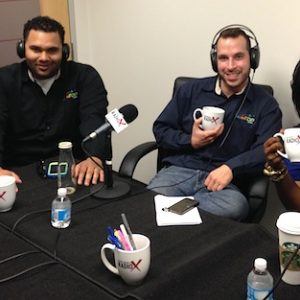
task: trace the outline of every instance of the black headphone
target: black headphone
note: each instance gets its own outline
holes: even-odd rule
[[[249,39],[251,45],[251,40],[252,38],[255,42],[255,46],[251,47],[249,52],[250,56],[250,66],[253,70],[257,69],[259,65],[260,55],[259,44],[255,35],[251,29],[246,26],[238,24],[231,24],[220,29],[215,35],[212,42],[210,54],[211,61],[212,67],[215,72],[218,72],[217,63],[217,55],[216,44],[221,33],[225,30],[231,28],[238,28],[245,32],[245,33]],[[247,34],[246,32],[250,33],[251,35]]]
[[[17,42],[16,49],[17,53],[20,58],[24,58],[25,56],[25,44],[24,40],[20,40]],[[62,50],[62,60],[65,61],[67,60],[70,54],[70,48],[68,44],[67,43],[63,43]]]

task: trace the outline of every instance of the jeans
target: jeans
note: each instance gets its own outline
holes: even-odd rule
[[[193,196],[199,203],[199,208],[211,213],[217,215],[237,220],[242,220],[246,218],[248,213],[249,208],[247,200],[245,197],[235,185],[230,184],[225,188],[223,190],[214,192],[208,190],[204,184],[205,179],[209,173],[201,170],[196,170],[175,166],[171,166],[160,170],[150,182],[147,188],[163,195],[170,196]]]

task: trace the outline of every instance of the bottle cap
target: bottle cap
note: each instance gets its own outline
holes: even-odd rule
[[[65,142],[60,142],[58,146],[60,150],[61,149],[68,149],[72,148],[72,143],[67,141],[63,141]]]
[[[267,268],[267,261],[265,259],[261,258],[256,258],[254,262],[254,266],[256,270],[263,271],[265,271]]]
[[[59,188],[57,192],[57,195],[60,197],[65,197],[67,194],[67,189],[65,188]]]

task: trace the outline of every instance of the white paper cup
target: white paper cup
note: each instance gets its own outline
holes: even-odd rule
[[[12,176],[5,175],[1,175],[0,178],[0,212],[4,212],[9,211],[12,207],[15,201],[16,195],[16,187],[15,178]]]
[[[278,228],[279,240],[279,256],[280,262],[281,270],[282,272],[287,262],[293,253],[296,249],[300,242],[300,213],[294,212],[287,212],[280,215],[278,219],[276,224]],[[282,279],[286,283],[294,285],[300,285],[300,249],[291,263],[287,270]]]
[[[130,251],[119,249],[114,245],[108,243],[102,246],[101,251],[101,258],[106,268],[115,274],[120,276],[127,284],[132,285],[137,285],[141,283],[147,274],[150,266],[150,240],[146,236],[138,234],[133,234],[133,239],[135,243],[137,250]],[[114,255],[115,265],[111,264],[108,260],[105,253],[106,249],[112,251]]]

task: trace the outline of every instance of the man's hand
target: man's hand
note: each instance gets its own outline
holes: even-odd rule
[[[101,168],[92,161],[91,158],[87,158],[87,159],[82,161],[75,166],[75,177],[77,180],[77,184],[80,185],[85,184],[83,185],[88,186],[92,183],[92,184],[96,184],[99,182],[103,182],[104,180],[104,172],[102,166]],[[102,165],[102,161],[98,158],[93,156],[93,158],[101,167]]]
[[[193,126],[191,140],[191,144],[194,149],[197,149],[205,146],[213,142],[220,135],[221,135],[224,129],[224,124],[219,124],[216,128],[209,130],[205,130],[205,131],[200,128],[200,126],[202,122],[202,117],[195,120]]]
[[[206,179],[204,183],[208,190],[215,191],[219,191],[223,189],[231,182],[233,178],[233,174],[231,169],[227,166],[226,164],[222,165],[218,168],[210,172]]]
[[[5,170],[7,169],[0,168],[0,175],[4,175],[13,176],[15,179],[17,184],[18,183],[22,183],[22,181],[19,176],[15,173],[9,170]]]

